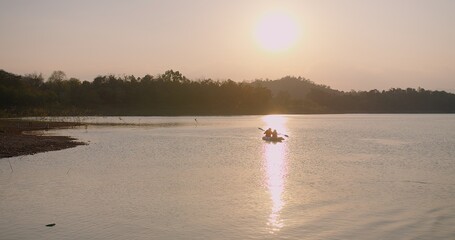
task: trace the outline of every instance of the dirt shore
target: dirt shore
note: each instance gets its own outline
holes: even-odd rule
[[[42,136],[39,131],[45,131],[53,129],[74,127],[81,125],[77,123],[59,122],[44,122],[13,119],[0,119],[0,158],[4,158],[25,155],[29,155],[41,152],[53,151],[58,150],[75,147],[81,145],[85,145],[86,143],[76,141],[76,139],[66,136]]]

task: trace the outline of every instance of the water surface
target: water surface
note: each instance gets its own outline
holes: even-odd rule
[[[286,115],[282,116],[195,117],[102,117],[77,119],[98,124],[74,129],[60,130],[48,133],[73,136],[90,144],[75,148],[9,159],[14,171],[10,167],[8,159],[0,159],[0,239],[451,239],[455,237],[455,115]],[[262,141],[260,128],[270,127],[290,136],[284,142],[275,144]],[[49,223],[57,223],[52,229],[44,226]]]

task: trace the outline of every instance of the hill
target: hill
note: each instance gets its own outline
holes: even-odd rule
[[[251,83],[258,86],[262,86],[267,88],[271,91],[274,96],[278,96],[280,94],[288,94],[290,98],[299,99],[304,99],[311,91],[315,90],[325,92],[331,94],[339,94],[341,91],[331,89],[330,87],[325,85],[317,84],[310,80],[302,77],[297,77],[287,76],[277,80],[257,80]]]
[[[415,89],[411,88],[404,89],[398,88],[392,88],[388,90],[379,91],[375,89],[368,91],[355,91],[345,92],[333,89],[328,86],[317,84],[305,78],[287,76],[277,80],[256,80],[252,84],[256,86],[261,86],[268,89],[272,92],[274,105],[273,110],[277,112],[298,113],[455,113],[455,94],[439,91],[426,90],[422,88]]]

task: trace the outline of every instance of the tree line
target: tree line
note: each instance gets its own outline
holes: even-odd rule
[[[0,69],[0,116],[6,117],[19,116],[75,115],[240,115],[282,113],[455,113],[455,94],[439,91],[431,91],[420,88],[416,89],[409,88],[405,89],[393,88],[386,91],[358,91],[345,92],[334,90],[327,86],[319,85],[300,77],[286,77],[275,81],[235,82],[231,80],[218,81],[207,79],[194,81],[188,79],[178,71],[169,70],[156,76],[146,75],[142,77],[105,75],[96,77],[92,82],[67,77],[63,71],[54,71],[46,81],[41,74],[16,75]]]
[[[119,77],[112,75],[98,76],[92,82],[79,80],[74,78],[67,78],[65,72],[55,70],[45,82],[41,74],[32,74],[21,76],[13,74],[0,70],[0,108],[3,116],[80,115],[220,115],[263,114],[267,112],[271,97],[270,91],[264,87],[255,86],[245,83],[237,83],[231,80],[219,81],[208,79],[197,81],[190,81],[178,71],[169,70],[157,76],[145,75],[144,77],[126,76]]]
[[[253,83],[260,86],[264,86],[271,90],[274,96],[274,100],[282,108],[281,111],[289,113],[455,113],[455,94],[442,91],[436,91],[426,90],[420,87],[416,89],[412,88],[400,89],[402,88],[392,88],[380,91],[376,89],[368,91],[356,91],[352,90],[347,92],[332,89],[328,86],[315,83],[306,78],[286,76],[278,80],[270,81],[257,81]]]

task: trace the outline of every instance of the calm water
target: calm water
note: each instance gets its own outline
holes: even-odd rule
[[[287,115],[283,116],[211,117],[198,117],[197,122],[191,117],[161,117],[84,118],[83,121],[110,124],[55,131],[49,134],[71,135],[90,144],[76,148],[9,159],[14,171],[10,167],[8,159],[0,159],[0,239],[455,239],[455,115]],[[270,126],[289,136],[284,142],[275,144],[262,142],[259,127],[265,128]],[[52,229],[44,226],[49,223],[57,223]]]

